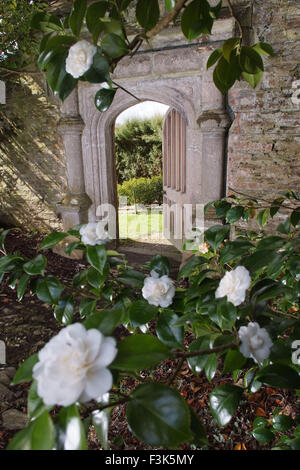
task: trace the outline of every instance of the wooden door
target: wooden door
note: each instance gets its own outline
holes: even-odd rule
[[[186,123],[182,115],[176,109],[170,109],[165,117],[163,127],[163,188],[164,192],[163,207],[164,236],[172,242],[178,249],[182,248],[184,236],[184,204],[186,189]]]

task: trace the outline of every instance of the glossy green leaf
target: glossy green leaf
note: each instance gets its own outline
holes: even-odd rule
[[[31,28],[45,32],[61,31],[64,29],[60,20],[57,16],[48,14],[43,12],[39,12],[35,14],[34,14],[31,21]]]
[[[274,387],[293,390],[300,389],[300,375],[296,370],[289,366],[277,363],[278,364],[272,364],[265,367],[260,370],[257,375],[257,379],[262,382]]]
[[[243,261],[243,265],[249,270],[253,273],[262,268],[263,268],[269,264],[269,263],[273,258],[275,254],[274,250],[270,250],[264,249],[266,250],[258,250],[249,256]]]
[[[264,67],[263,62],[260,55],[259,54],[256,50],[251,47],[247,46],[242,46],[240,55],[239,60],[240,66],[243,72],[245,72],[249,74],[254,74],[254,75],[260,72],[260,71],[264,71]]]
[[[127,54],[129,51],[128,46],[124,40],[118,35],[114,33],[109,33],[104,35],[101,44],[102,51],[110,58],[115,59]]]
[[[208,439],[207,438],[205,429],[201,421],[195,411],[191,408],[190,407],[191,421],[191,432],[193,433],[194,437],[192,442],[198,447],[206,446],[209,445]]]
[[[205,231],[205,236],[206,240],[210,245],[215,252],[224,240],[226,238],[229,236],[230,226],[228,225],[216,225],[209,228],[209,229]]]
[[[18,282],[17,291],[17,296],[19,301],[21,301],[23,297],[27,287],[30,280],[30,275],[26,274],[22,275]]]
[[[157,274],[158,273],[160,277],[164,275],[169,275],[170,271],[170,263],[167,257],[158,254],[153,257],[149,265],[150,270],[155,270]]]
[[[54,428],[53,423],[49,414],[46,410],[40,416],[33,421],[29,423],[27,427],[17,433],[14,437],[10,442],[8,446],[7,450],[53,450],[54,444]]]
[[[159,19],[160,13],[159,3],[158,0],[138,0],[136,8],[136,18],[138,22],[145,30],[149,30],[153,28],[157,23]]]
[[[101,289],[99,288],[103,285],[107,278],[109,273],[109,269],[107,264],[106,264],[103,270],[103,271],[102,275],[99,271],[92,267],[89,268],[87,274],[87,279],[89,284],[96,289]]]
[[[223,53],[221,48],[219,48],[212,52],[212,53],[208,59],[207,62],[206,66],[208,70],[211,66],[212,66],[219,60]]]
[[[117,326],[121,321],[123,314],[123,310],[114,308],[115,309],[98,311],[89,315],[87,319],[83,323],[86,329],[94,328],[99,330],[105,336],[111,336]]]
[[[86,15],[86,23],[87,27],[91,34],[93,34],[98,23],[100,18],[104,17],[106,12],[109,5],[107,1],[100,1],[98,2],[93,3],[88,7]]]
[[[32,381],[32,371],[35,364],[39,361],[38,356],[38,354],[34,354],[25,360],[19,367],[12,381],[12,385],[16,385],[20,383]]]
[[[190,428],[190,413],[187,405],[179,393],[175,390],[159,384],[152,383],[138,386],[131,395],[131,400],[128,404],[126,413],[129,426],[134,435],[139,439],[150,445],[169,448],[176,446],[181,443],[190,441],[193,437]]]
[[[34,419],[38,418],[41,414],[48,410],[48,411],[53,407],[46,407],[46,406],[43,402],[43,401],[40,397],[37,392],[37,382],[38,381],[34,380],[31,385],[30,389],[28,393],[27,406],[27,412],[30,419]]]
[[[69,26],[75,36],[79,37],[83,23],[87,7],[87,0],[75,0],[69,17]]]
[[[143,285],[144,285],[145,275],[140,272],[134,270],[130,270],[128,269],[120,275],[119,275],[117,279],[121,282],[128,285],[141,289],[142,289]]]
[[[227,425],[230,421],[236,410],[238,406],[244,390],[240,387],[232,385],[221,385],[214,388],[210,395],[210,407],[211,411],[219,426],[223,427]]]
[[[291,215],[290,219],[293,226],[295,227],[299,224],[300,218],[300,210],[294,210]]]
[[[226,62],[230,62],[230,59],[233,48],[234,49],[240,44],[241,40],[241,38],[237,37],[232,37],[234,38],[230,38],[224,42],[222,49],[222,51],[224,58],[228,61]]]
[[[203,371],[205,366],[208,359],[208,355],[200,355],[198,356],[193,356],[188,358],[187,361],[190,368],[193,372],[194,374],[198,374],[202,372]],[[210,349],[211,343],[211,339],[210,335],[205,335],[193,341],[190,345],[188,351],[192,352]]]
[[[287,217],[284,222],[280,223],[277,227],[276,229],[277,231],[286,235],[288,235],[290,231],[291,222],[290,217]]]
[[[127,337],[118,344],[118,354],[111,367],[115,369],[133,371],[138,371],[152,367],[170,356],[170,350],[160,341],[156,337],[148,335],[136,335]]]
[[[277,431],[284,432],[288,431],[294,424],[294,420],[290,416],[282,414],[278,414],[272,419],[272,423],[273,429]]]
[[[220,261],[222,265],[229,263],[232,261],[237,259],[249,252],[249,251],[253,246],[254,245],[245,238],[240,238],[242,239],[237,239],[231,242],[227,242],[224,246],[220,252]]]
[[[64,289],[62,285],[54,276],[49,276],[44,278],[37,280],[36,289],[36,294],[39,299],[43,302],[53,304],[57,304],[59,300],[60,296]]]
[[[176,0],[165,0],[165,7],[167,11],[171,11],[174,7],[176,3]]]
[[[263,444],[266,444],[275,438],[275,434],[271,431],[271,429],[261,426],[258,426],[252,433],[252,434],[255,439]]]
[[[62,408],[54,422],[56,434],[57,450],[87,450],[87,445],[84,427],[79,414],[78,409],[76,405],[72,405],[67,407]]]
[[[143,300],[137,300],[131,304],[130,308],[128,313],[129,313],[130,322],[133,328],[139,327],[146,324],[154,318],[158,313],[158,307],[151,305],[147,302]]]
[[[238,369],[242,369],[247,360],[238,350],[228,350],[226,354],[223,371],[224,374],[231,373]]]
[[[44,275],[47,263],[47,259],[44,255],[38,254],[34,259],[27,262],[23,265],[23,268],[26,273],[32,276],[40,274],[40,275]]]
[[[178,315],[177,315],[171,310],[166,310],[160,314],[157,322],[156,329],[157,335],[160,341],[170,348],[183,348],[184,328],[182,327],[175,326],[175,324],[179,319]]]
[[[101,88],[95,95],[95,105],[100,112],[105,112],[109,108],[113,101],[115,95],[118,88]]]
[[[256,88],[256,87],[260,82],[263,76],[263,71],[260,71],[255,74],[251,74],[244,72],[242,72],[242,77],[253,87],[251,88]]]
[[[195,272],[196,269],[208,261],[206,258],[199,256],[191,256],[185,264],[180,270],[178,274],[178,279],[185,278],[183,277],[188,277]]]
[[[91,265],[92,266],[102,274],[107,260],[107,256],[106,252],[105,245],[102,244],[98,245],[94,245],[96,246],[88,245],[86,251],[86,256],[87,260]]]
[[[59,300],[58,304],[55,308],[54,311],[54,315],[56,319],[60,324],[64,325],[68,325],[72,323],[74,315],[74,299],[72,295],[71,295],[67,297]]]
[[[10,229],[4,230],[1,232],[0,233],[0,246],[4,251],[5,247],[4,244],[6,237],[9,233],[10,232],[14,230],[18,231],[21,229],[17,228],[12,228]]]
[[[108,61],[102,53],[99,50],[94,54],[93,59],[93,63],[89,70],[84,74],[84,77],[88,82],[93,83],[101,83],[105,82],[109,80],[109,73],[110,69]]]
[[[244,213],[244,207],[242,206],[235,206],[233,207],[227,211],[226,216],[226,221],[229,223],[234,223],[241,219],[242,218]]]
[[[217,355],[215,354],[210,354],[209,356],[208,354],[207,360],[204,367],[205,374],[209,382],[211,382],[215,375],[217,369],[218,363]]]
[[[260,54],[262,54],[266,56],[275,56],[275,54],[271,45],[267,43],[261,42],[259,42],[253,46],[253,49]]]
[[[92,412],[92,423],[95,429],[102,448],[104,450],[109,450],[108,433],[109,425],[111,410],[110,408],[107,408],[103,410],[102,411],[98,410]]]
[[[93,313],[94,313],[96,306],[97,301],[95,299],[91,298],[82,298],[79,305],[79,311],[81,318],[83,318],[87,317]]]
[[[236,80],[240,78],[241,71],[238,63],[232,57],[229,64],[223,56],[219,60],[214,70],[213,74],[213,78],[214,82],[223,94],[227,92],[234,84]]]
[[[20,256],[16,255],[6,255],[8,256],[4,256],[0,257],[0,273],[3,272],[10,272],[12,271],[24,261]]]
[[[183,12],[181,19],[181,28],[184,35],[190,42],[201,34],[210,34],[213,24],[213,16],[215,16],[211,14],[211,8],[209,3],[205,0],[194,0],[186,6]]]
[[[265,237],[258,242],[257,247],[259,249],[271,249],[276,250],[283,247],[287,242],[285,238],[273,235],[272,236],[266,237]]]

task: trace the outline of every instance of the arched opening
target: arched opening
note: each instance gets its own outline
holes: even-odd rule
[[[168,110],[169,106],[153,101],[145,101],[130,107],[121,113],[115,120],[114,139],[114,152],[116,172],[119,230],[120,244],[128,246],[138,242],[139,246],[147,250],[147,244],[156,243],[168,244],[163,235],[163,148],[162,141],[164,117]]]
[[[219,95],[210,90],[211,78],[192,70],[190,75],[173,74],[169,76],[167,72],[161,77],[156,76],[142,77],[136,76],[125,67],[121,81],[123,89],[119,89],[109,110],[100,114],[94,105],[94,96],[97,89],[96,85],[82,84],[67,102],[63,110],[64,116],[60,127],[65,143],[68,166],[68,192],[65,203],[60,208],[66,228],[86,221],[95,221],[103,218],[98,209],[108,212],[112,208],[116,213],[117,201],[116,180],[113,136],[116,118],[125,110],[136,104],[136,99],[123,90],[127,89],[142,101],[152,100],[167,105],[179,115],[178,123],[180,119],[185,125],[186,157],[184,162],[178,158],[179,153],[173,152],[173,147],[180,148],[181,144],[173,145],[173,139],[169,140],[171,150],[167,165],[171,164],[172,169],[168,173],[167,181],[164,185],[166,205],[170,207],[176,202],[182,208],[188,206],[194,210],[194,206],[200,205],[223,196],[225,135],[229,122],[228,116],[224,109],[224,99]],[[174,229],[182,226],[182,220],[193,219],[194,213],[185,214],[181,209],[181,215],[169,225]],[[185,163],[186,186],[182,185],[182,179],[178,178],[178,168],[184,168]],[[72,206],[73,196],[79,194],[80,200],[76,207]],[[182,245],[182,239],[179,239],[179,245],[175,244],[179,249]],[[112,221],[117,219],[107,214]],[[179,135],[177,131],[170,134]],[[168,179],[170,175],[171,181],[170,185]]]

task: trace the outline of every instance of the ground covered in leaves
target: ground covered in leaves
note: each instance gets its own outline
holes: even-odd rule
[[[5,378],[3,372],[11,373],[12,368],[17,368],[24,359],[40,350],[48,340],[58,332],[61,328],[55,320],[51,307],[27,293],[20,304],[17,300],[15,291],[9,288],[4,281],[0,286],[0,339],[6,342],[7,365],[0,365],[0,396],[2,387],[3,395],[0,399],[0,449],[4,450],[16,431],[11,424],[8,430],[3,419],[3,413],[13,410],[25,416],[27,395],[30,384],[23,384],[12,387]],[[206,429],[209,443],[208,450],[240,450],[269,449],[274,446],[274,441],[266,445],[258,443],[251,434],[253,421],[258,415],[271,420],[276,409],[292,417],[300,413],[300,402],[293,392],[276,390],[269,387],[262,387],[257,393],[244,395],[244,399],[230,424],[221,430],[212,417],[209,408],[209,395],[214,386],[233,382],[231,376],[223,376],[218,371],[211,384],[202,373],[195,377],[185,365],[173,384],[198,415]],[[117,450],[132,450],[151,449],[147,445],[137,440],[128,429],[125,415],[126,411],[125,404],[115,408],[112,413],[109,435],[111,448]],[[67,259],[47,250],[46,255],[48,260],[47,274],[52,274],[69,285],[75,273],[85,268],[85,261]],[[17,231],[9,233],[6,243],[7,251],[12,252],[17,251],[30,258],[36,256],[36,250],[43,238],[39,235],[33,237]],[[163,382],[168,381],[174,370],[174,363],[168,360],[161,363],[155,372],[155,378]],[[148,261],[152,256],[131,253],[127,255],[129,265],[137,269]],[[101,449],[95,430],[91,427],[88,436],[89,450],[97,450]],[[129,393],[139,383],[129,377],[122,385],[122,392]],[[119,339],[129,333],[122,327],[118,327],[114,335]],[[179,265],[173,261],[171,276],[175,280]],[[194,449],[188,444],[183,444],[180,449]],[[5,380],[1,382],[1,373]],[[188,336],[185,341],[190,342]]]

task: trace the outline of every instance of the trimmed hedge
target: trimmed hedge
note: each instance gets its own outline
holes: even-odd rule
[[[163,195],[162,176],[161,175],[150,178],[133,178],[129,180],[124,182],[122,185],[118,185],[118,196],[126,196],[128,205],[132,205],[136,203],[147,205],[155,203],[162,204],[163,200]]]
[[[126,122],[122,125],[115,128],[115,151],[116,161],[117,181],[120,184],[133,178],[149,178],[162,174],[162,127],[163,117],[158,116],[150,119],[138,120],[140,119],[132,119]]]

